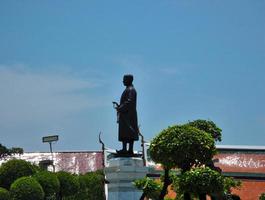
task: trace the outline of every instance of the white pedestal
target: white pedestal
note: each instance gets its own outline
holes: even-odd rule
[[[148,168],[143,166],[143,162],[141,158],[129,157],[120,157],[118,158],[114,158],[110,160],[109,161],[109,166],[105,168],[106,179],[109,181],[108,188],[108,200],[139,200],[142,194],[142,191],[136,189],[132,183],[134,180],[145,177],[148,171]]]

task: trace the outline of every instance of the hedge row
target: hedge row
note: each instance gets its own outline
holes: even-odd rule
[[[61,172],[54,173],[46,171],[41,170],[39,167],[35,166],[28,162],[21,160],[14,159],[6,162],[0,168],[0,200],[42,200],[46,199],[53,200],[89,200],[91,199],[104,200],[104,176],[102,171],[92,172],[82,175],[76,175],[61,171]]]

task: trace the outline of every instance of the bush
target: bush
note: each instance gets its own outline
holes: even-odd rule
[[[0,186],[0,200],[8,200],[12,199],[10,198],[10,194],[9,191],[4,188],[1,188]]]
[[[59,197],[61,200],[63,196],[64,197],[75,195],[78,193],[80,185],[77,177],[67,172],[66,172],[61,171],[57,173],[57,176],[60,183]]]
[[[58,179],[56,175],[53,173],[46,171],[41,171],[43,172],[39,172],[33,176],[39,182],[42,187],[44,191],[46,199],[48,197],[56,196],[55,195],[59,192],[60,186],[60,184]]]
[[[210,195],[215,194],[222,194],[224,186],[224,177],[219,173],[207,167],[205,168],[196,168],[181,174],[177,180],[178,180],[176,185],[177,191],[181,191],[185,193],[189,193],[192,194],[196,196],[200,194],[206,194]]]
[[[29,162],[22,160],[12,159],[14,160],[10,160],[3,164],[2,165],[0,168],[0,187],[5,187],[3,188],[9,189],[11,184],[17,179],[24,176],[29,176],[35,173],[34,167]]]
[[[81,200],[86,199],[90,199],[105,200],[104,191],[104,175],[101,169],[100,171],[93,172],[89,172],[83,175],[79,175],[80,190],[76,197],[76,199],[80,199]]]
[[[203,194],[211,195],[217,199],[230,200],[237,199],[236,195],[232,194],[230,189],[235,188],[239,189],[241,185],[241,181],[235,179],[231,177],[225,177],[217,171],[213,170],[208,167],[194,168],[178,176],[171,177],[173,181],[174,189],[178,195],[183,195],[184,193],[188,193],[195,198]]]
[[[162,184],[148,177],[144,177],[146,178],[139,179],[135,181],[134,182],[135,187],[138,189],[143,191],[145,197],[155,200],[158,200],[159,198],[160,193],[162,189]]]
[[[43,190],[41,186],[34,178],[30,177],[22,177],[18,179],[11,185],[10,191],[13,200],[43,200],[44,198],[44,194]]]

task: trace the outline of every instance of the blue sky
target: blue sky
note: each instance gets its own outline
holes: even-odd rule
[[[265,1],[261,0],[206,1],[184,0],[180,1],[168,0],[160,1],[152,0],[74,1],[29,1],[4,1],[0,2],[0,142],[8,146],[21,146],[27,151],[39,151],[48,150],[48,145],[41,142],[42,135],[58,134],[61,138],[54,146],[54,150],[96,150],[100,149],[97,139],[99,131],[103,132],[103,139],[109,148],[121,148],[117,138],[117,124],[115,124],[115,112],[111,104],[113,100],[118,101],[123,90],[122,79],[123,74],[132,73],[135,77],[134,85],[138,93],[138,116],[141,130],[148,141],[163,129],[170,125],[183,123],[197,119],[210,119],[223,129],[223,140],[220,144],[239,145],[264,145],[265,137],[265,11]]]

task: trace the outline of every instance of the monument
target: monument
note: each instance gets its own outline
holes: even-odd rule
[[[118,139],[122,144],[122,149],[117,151],[113,158],[109,159],[109,165],[105,169],[106,178],[108,182],[108,200],[136,200],[141,198],[142,192],[135,188],[132,182],[137,179],[142,178],[145,176],[148,170],[144,165],[142,158],[138,154],[134,154],[134,148],[133,150],[134,142],[139,140],[139,130],[138,125],[136,105],[137,99],[137,93],[133,85],[133,76],[129,74],[123,76],[123,83],[125,87],[126,87],[121,96],[119,105],[117,102],[113,102],[114,107],[117,112],[118,134]]]
[[[134,154],[133,151],[133,147],[134,141],[138,141],[139,139],[139,133],[137,115],[136,107],[137,97],[137,93],[132,83],[133,81],[133,76],[131,75],[124,75],[123,79],[123,83],[126,87],[121,96],[120,100],[120,104],[113,102],[114,106],[117,111],[117,123],[119,124],[118,139],[118,140],[122,142],[122,149],[116,152],[121,156],[124,155],[128,155],[132,156]],[[129,145],[129,149],[127,149],[127,144]]]

